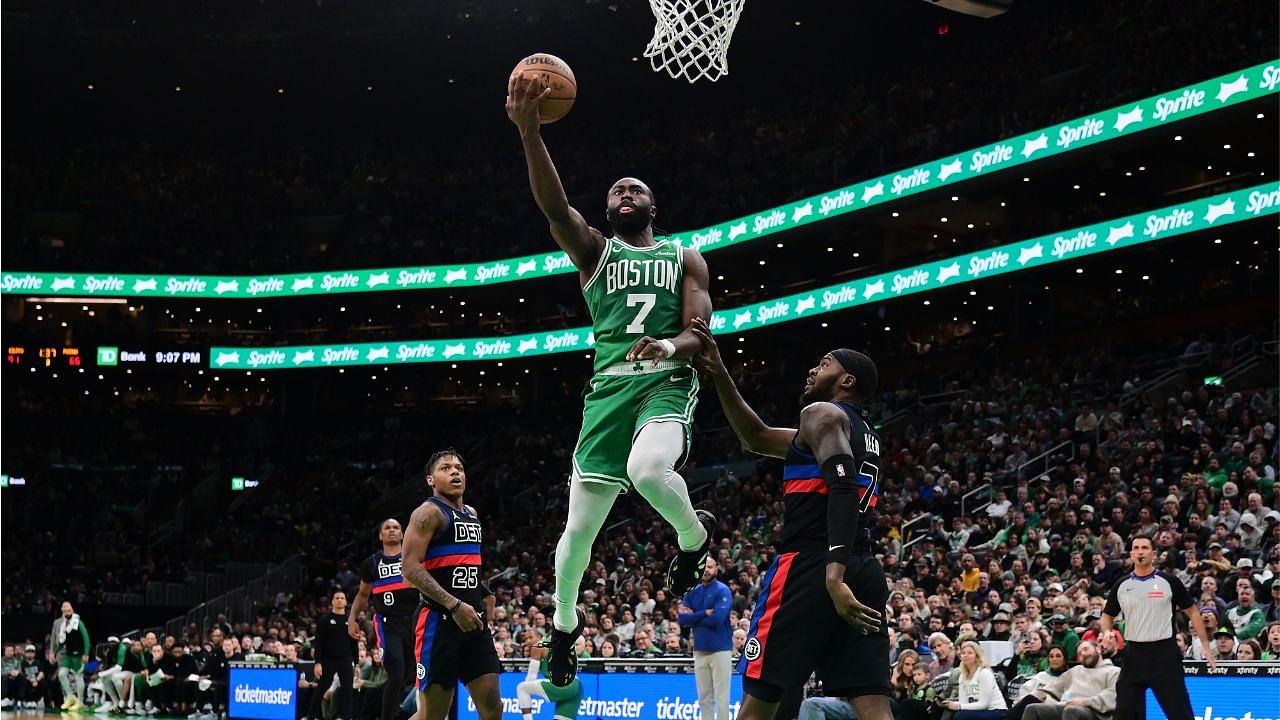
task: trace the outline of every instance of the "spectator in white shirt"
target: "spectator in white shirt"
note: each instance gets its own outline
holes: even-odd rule
[[[958,699],[945,701],[944,706],[956,712],[952,720],[1003,720],[1007,711],[1007,704],[993,673],[979,643],[969,640],[961,643],[959,653],[960,666],[957,670],[958,678]]]

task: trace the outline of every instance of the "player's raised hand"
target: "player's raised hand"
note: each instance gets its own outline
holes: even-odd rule
[[[646,335],[639,339],[633,346],[626,356],[626,361],[631,362],[641,360],[652,360],[654,366],[668,357],[666,347],[657,339]]]
[[[552,89],[544,85],[538,76],[526,81],[519,72],[510,76],[506,107],[508,117],[522,133],[539,129],[539,106],[542,100],[551,93]]]
[[[724,363],[717,344],[707,322],[701,318],[695,317],[689,329],[702,342],[703,348],[693,359],[694,367],[706,378],[713,379],[728,376],[728,371]]]
[[[881,613],[858,601],[846,583],[828,583],[827,588],[837,612],[847,623],[866,634],[879,632],[882,620]]]
[[[458,607],[451,615],[453,619],[463,632],[470,632],[479,628],[482,623],[480,618],[475,609],[468,603],[462,602]]]

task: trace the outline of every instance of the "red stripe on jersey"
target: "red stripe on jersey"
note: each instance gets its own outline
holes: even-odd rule
[[[873,494],[868,503],[868,508],[875,508],[878,502],[878,495]],[[867,492],[872,488],[869,487],[860,487],[859,492],[860,500],[865,500]]]
[[[825,481],[821,478],[813,478],[811,479],[802,479],[788,480],[784,482],[784,494],[803,493],[809,493],[828,494],[828,489]]]
[[[481,556],[478,554],[460,554],[458,555],[448,555],[423,561],[422,567],[427,570],[430,570],[442,567],[472,565],[481,565]]]
[[[779,556],[777,572],[771,582],[769,595],[766,601],[764,614],[757,627],[756,638],[760,646],[760,652],[756,659],[749,662],[747,668],[746,675],[755,679],[759,679],[762,671],[767,642],[773,620],[780,605],[785,588],[788,572],[797,553],[786,553]]]
[[[428,608],[423,607],[419,609],[415,630],[415,649],[414,653],[417,663],[423,663],[422,654],[422,648],[424,641],[424,633],[427,620],[431,612]]]

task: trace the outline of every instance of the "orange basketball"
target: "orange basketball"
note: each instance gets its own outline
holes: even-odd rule
[[[554,122],[568,113],[576,98],[576,82],[573,71],[565,62],[556,56],[544,53],[536,53],[521,60],[513,70],[512,75],[520,75],[523,80],[541,79],[542,83],[551,89],[550,94],[541,101],[539,108],[539,124],[546,124]]]

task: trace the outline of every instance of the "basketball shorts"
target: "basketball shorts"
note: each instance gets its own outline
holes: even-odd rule
[[[553,716],[558,719],[576,720],[582,696],[582,683],[576,676],[572,683],[564,687],[558,687],[546,679],[539,682],[547,700],[553,703],[555,708]]]
[[[414,656],[417,660],[416,671],[417,689],[425,693],[430,684],[440,685],[451,690],[460,681],[465,685],[483,675],[501,673],[501,667],[490,634],[484,626],[470,632],[463,632],[447,614],[422,605],[418,611],[415,626]]]
[[[865,635],[844,621],[836,612],[825,585],[826,552],[794,552],[779,554],[765,574],[738,669],[743,675],[744,691],[766,702],[779,702],[783,691],[802,685],[816,669],[827,696],[854,697],[866,695],[887,695],[891,693],[887,625],[883,623],[879,632]],[[844,579],[860,602],[883,612],[889,596],[883,568],[873,555],[854,551]]]
[[[582,427],[573,457],[572,481],[619,484],[624,492],[632,485],[627,476],[627,464],[634,439],[645,425],[652,422],[678,422],[684,426],[684,444],[676,468],[683,466],[689,452],[693,419],[699,385],[696,374],[689,365],[673,369],[635,375],[594,375],[584,390],[585,397]]]
[[[415,655],[412,655],[416,639],[415,630],[416,614],[404,614],[386,615],[376,612],[373,617],[373,623],[376,645],[383,653],[383,663],[389,673],[399,672],[401,678],[407,678],[406,666]]]

